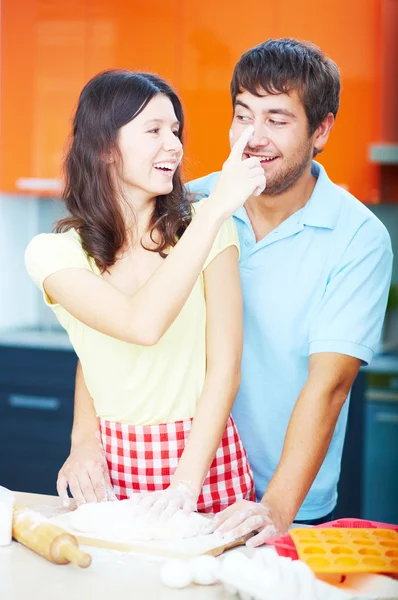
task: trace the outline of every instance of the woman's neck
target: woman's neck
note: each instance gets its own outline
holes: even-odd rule
[[[129,248],[141,243],[142,238],[148,233],[156,202],[156,197],[151,197],[139,190],[124,190],[123,197],[120,202],[122,213],[125,223],[127,236],[124,252]]]

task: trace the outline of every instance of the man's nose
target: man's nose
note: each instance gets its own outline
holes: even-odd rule
[[[253,136],[250,140],[248,144],[249,147],[254,149],[255,148],[259,146],[263,147],[268,145],[269,143],[269,138],[267,137],[263,127],[259,126],[255,126]]]

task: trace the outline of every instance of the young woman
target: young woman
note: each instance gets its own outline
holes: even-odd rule
[[[242,160],[242,153],[251,134],[247,132],[235,145],[210,198],[193,205],[181,182],[180,165],[182,156],[183,112],[177,95],[168,84],[155,75],[125,71],[108,71],[93,78],[81,93],[74,121],[71,145],[65,163],[66,185],[64,199],[70,215],[58,223],[56,233],[35,236],[26,251],[26,268],[66,331],[80,360],[71,453],[59,475],[58,491],[65,499],[67,486],[79,502],[105,499],[101,488],[101,472],[119,499],[133,495],[155,511],[170,514],[179,508],[217,512],[241,498],[254,499],[253,481],[248,461],[230,412],[239,385],[242,338],[242,312],[238,268],[238,240],[231,216],[251,194],[260,192],[265,186],[264,173],[257,159]],[[214,142],[209,132],[209,152]]]

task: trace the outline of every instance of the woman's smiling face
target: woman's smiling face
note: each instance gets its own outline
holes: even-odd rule
[[[169,194],[173,188],[173,176],[182,158],[183,151],[181,142],[179,138],[180,125],[175,114],[173,104],[167,96],[159,94],[152,98],[141,112],[127,124],[120,128],[118,138],[118,145],[122,159],[120,174],[123,185],[131,190],[139,190],[149,198]]]

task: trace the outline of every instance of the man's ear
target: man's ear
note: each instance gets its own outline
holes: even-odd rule
[[[315,154],[321,153],[327,141],[335,120],[333,114],[329,113],[316,130],[313,135],[314,145]]]

